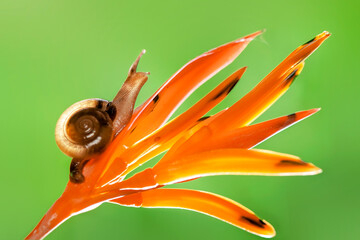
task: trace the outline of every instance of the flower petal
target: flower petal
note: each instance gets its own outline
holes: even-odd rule
[[[206,214],[257,235],[264,237],[271,237],[275,236],[275,230],[269,223],[259,218],[250,210],[240,204],[222,196],[202,191],[179,189],[156,189],[130,195],[120,198],[111,200],[110,202],[127,206],[151,208],[177,208],[190,210]]]
[[[256,124],[229,131],[215,132],[217,133],[211,132],[211,129],[207,128],[210,132],[202,137],[201,134],[195,139],[195,135],[184,142],[178,147],[174,146],[175,151],[171,150],[167,155],[173,154],[177,154],[182,156],[199,152],[228,148],[241,148],[248,149],[255,146],[281,131],[321,110],[319,109],[310,109],[312,110],[303,111]]]
[[[324,32],[316,37],[311,41],[298,48],[292,53],[268,75],[253,89],[241,99],[222,114],[219,116],[210,124],[211,128],[223,131],[227,129],[232,129],[247,125],[257,118],[257,117],[269,107],[287,90],[294,79],[302,70],[304,60],[320,46],[330,35],[328,32]]]
[[[257,145],[276,134],[310,116],[314,114],[320,110],[319,108],[298,112],[285,116],[270,120],[264,122],[241,128],[219,136],[214,141],[212,146],[216,145],[218,149],[223,147],[230,148],[251,148]]]
[[[295,156],[281,153],[261,150],[229,149],[216,149],[218,150],[207,151],[181,157],[179,156],[175,159],[165,161],[161,161],[152,168],[155,176],[156,182],[160,185],[166,185],[199,177],[219,175],[256,175],[279,176],[308,175],[319,174],[321,170],[312,164],[304,162]]]
[[[126,145],[131,145],[163,125],[184,100],[195,90],[206,81],[233,61],[257,35],[261,34],[261,31],[259,31],[211,50],[194,59],[188,63],[179,70],[152,95],[144,104],[137,108],[130,123],[125,130],[129,135],[126,141]]]
[[[146,138],[136,144],[123,154],[123,159],[129,159],[130,161],[126,163],[129,165],[128,169],[122,174],[123,176],[144,163],[153,157],[167,150],[181,137],[180,133],[190,128],[200,118],[225,98],[237,83],[242,76],[246,69],[247,68],[241,68],[231,75],[192,107],[179,116],[174,119]],[[141,155],[137,154],[140,152],[146,152],[146,154]]]

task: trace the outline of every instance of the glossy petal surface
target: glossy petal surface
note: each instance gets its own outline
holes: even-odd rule
[[[320,169],[309,163],[301,161],[298,157],[286,154],[260,150],[233,149],[222,149],[209,151],[188,155],[157,164],[153,169],[155,173],[158,184],[165,185],[199,177],[219,175],[257,175],[280,176],[303,175],[311,175],[321,173]]]
[[[191,190],[169,189],[158,189],[165,185],[193,180],[203,176],[226,175],[269,175],[273,176],[296,175],[308,175],[320,173],[321,169],[292,155],[260,150],[249,149],[287,127],[315,113],[317,109],[308,110],[249,126],[251,122],[270,106],[285,92],[304,66],[305,59],[320,46],[330,34],[325,32],[296,49],[251,91],[232,106],[208,118],[200,118],[225,97],[244,73],[244,68],[238,70],[186,112],[164,126],[164,124],[186,97],[200,85],[235,59],[253,38],[261,33],[257,32],[214,49],[192,60],[177,72],[148,100],[136,110],[129,123],[116,137],[104,152],[88,161],[83,170],[85,181],[80,184],[68,183],[64,192],[49,210],[32,232],[28,235],[27,239],[41,239],[70,217],[95,208],[106,201],[123,205],[149,207],[177,207],[205,213],[253,233],[266,237],[273,237],[275,232],[271,225],[261,220],[245,207],[226,198],[213,194]],[[167,150],[167,154],[152,168],[146,169],[125,180],[126,174],[158,154]]]
[[[211,50],[192,60],[175,73],[158,91],[141,106],[136,110],[131,123],[128,127],[132,133],[125,142],[130,145],[155,130],[167,121],[172,114],[185,99],[196,89],[207,80],[232,62],[256,36],[262,33],[259,31]]]
[[[250,232],[265,237],[272,237],[276,234],[274,228],[267,222],[259,218],[250,210],[240,204],[233,201],[227,198],[214,194],[200,191],[180,189],[156,189],[134,194],[121,198],[112,200],[111,202],[126,206],[152,208],[177,208],[195,211],[217,218],[223,221]]]

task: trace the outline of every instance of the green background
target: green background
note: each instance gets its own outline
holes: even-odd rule
[[[95,1],[1,0],[0,5],[0,72],[2,109],[1,116],[1,166],[0,239],[21,239],[27,235],[62,192],[67,181],[70,160],[58,150],[54,140],[54,127],[59,116],[70,104],[83,99],[96,97],[110,99],[115,95],[126,75],[130,65],[143,47],[148,50],[140,65],[140,70],[151,72],[150,79],[140,94],[137,104],[143,102],[167,79],[187,61],[212,48],[258,30],[267,29],[264,34],[249,45],[238,59],[194,93],[176,113],[184,111],[233,71],[243,66],[249,67],[243,78],[230,95],[212,113],[231,105],[253,87],[294,49],[325,29],[334,34],[307,60],[305,69],[289,91],[261,117],[260,121],[315,107],[322,107],[322,111],[272,138],[258,147],[296,155],[323,168],[321,175],[301,177],[222,176],[205,178],[176,186],[213,192],[235,200],[256,212],[261,217],[273,224],[277,232],[275,239],[354,239],[360,235],[359,220],[359,175],[360,164],[358,151],[359,121],[359,1],[240,1],[193,1],[189,0],[167,1]],[[262,239],[251,234],[213,218],[191,211],[166,209],[137,209],[105,204],[95,210],[72,218],[49,235],[49,239]]]

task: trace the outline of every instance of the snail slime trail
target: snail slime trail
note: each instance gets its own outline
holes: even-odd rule
[[[55,139],[58,146],[62,152],[72,158],[69,177],[71,182],[76,183],[81,183],[85,181],[85,177],[82,172],[84,167],[89,160],[95,156],[104,152],[113,139],[128,123],[132,117],[135,102],[140,90],[147,80],[149,72],[136,72],[141,56],[146,52],[143,50],[129,69],[128,75],[124,83],[113,100],[109,101],[101,99],[89,99],[80,101],[74,104],[64,111],[57,122],[55,132]]]

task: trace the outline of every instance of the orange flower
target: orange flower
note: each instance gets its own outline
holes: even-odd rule
[[[286,176],[319,174],[321,170],[312,164],[302,161],[296,156],[268,151],[250,149],[280,131],[315,113],[320,109],[303,111],[261,123],[248,125],[253,121],[279,98],[289,87],[304,66],[305,59],[321,45],[324,40],[331,35],[327,32],[323,32],[310,41],[297,48],[252,90],[232,106],[210,117],[203,117],[208,111],[225,98],[245,72],[246,68],[241,68],[231,75],[207,95],[188,110],[171,121],[166,123],[177,108],[195,89],[234,60],[253,39],[262,32],[257,32],[209,51],[189,62],[177,72],[156,92],[143,104],[134,111],[130,121],[109,145],[104,152],[88,161],[83,170],[84,181],[80,184],[69,181],[63,194],[48,211],[32,232],[28,235],[26,239],[41,239],[70,217],[95,208],[106,201],[124,206],[157,208],[155,207],[181,208],[201,212],[263,237],[274,237],[275,229],[266,221],[258,218],[252,211],[233,201],[221,196],[201,191],[180,189],[161,189],[161,187],[206,176],[221,175],[257,175]],[[149,168],[125,180],[126,175],[155,156],[168,150],[164,156],[153,168]]]

